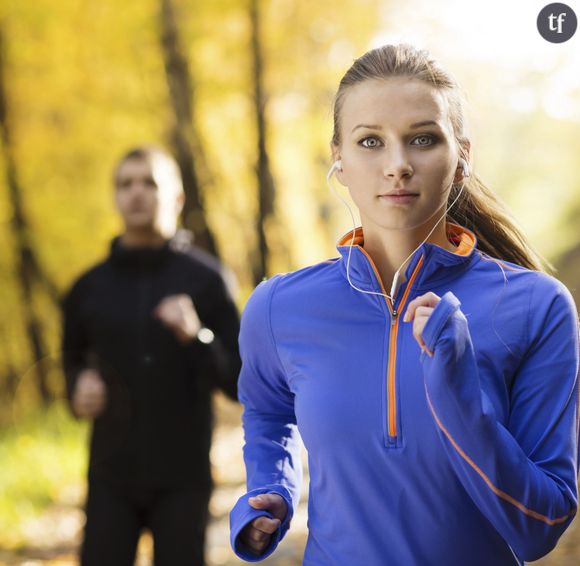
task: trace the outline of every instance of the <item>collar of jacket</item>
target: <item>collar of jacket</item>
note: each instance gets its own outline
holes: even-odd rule
[[[447,236],[458,241],[458,246],[454,252],[449,251],[436,244],[425,242],[417,249],[408,261],[405,270],[404,280],[408,282],[422,256],[423,261],[413,285],[416,290],[425,289],[455,277],[468,266],[476,255],[477,237],[471,230],[458,224],[446,221]],[[351,253],[349,274],[352,281],[365,290],[381,292],[381,284],[377,270],[372,259],[364,249],[364,238],[362,226],[355,229],[355,235]],[[340,262],[340,268],[345,278],[349,251],[352,239],[352,229],[340,238],[336,246],[341,255]]]
[[[142,247],[127,247],[121,243],[121,237],[120,235],[113,238],[110,245],[110,260],[117,266],[123,269],[139,271],[154,271],[163,265],[169,256],[171,252],[170,244],[171,240],[166,239],[161,247],[146,246]]]
[[[193,232],[184,228],[178,228],[175,233],[171,238],[165,240],[162,246],[158,247],[127,247],[122,244],[120,239],[120,235],[113,238],[110,244],[110,259],[116,265],[123,268],[137,270],[141,271],[146,270],[155,270],[162,266],[172,254],[181,252],[184,253],[191,249],[193,244],[194,236]]]

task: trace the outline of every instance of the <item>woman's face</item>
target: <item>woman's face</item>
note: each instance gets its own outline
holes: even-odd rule
[[[431,216],[433,225],[441,216],[433,214],[446,203],[453,182],[461,182],[462,170],[457,171],[459,156],[449,120],[446,100],[440,92],[422,81],[398,77],[385,80],[368,80],[351,87],[344,98],[341,114],[341,147],[333,147],[334,158],[342,161],[342,171],[337,172],[338,181],[348,187],[353,200],[359,209],[364,229],[412,229],[422,226]],[[393,202],[382,195],[399,189],[418,194],[407,203]],[[418,124],[431,120],[434,124]]]
[[[148,230],[170,235],[172,228],[175,229],[176,218],[181,208],[181,198],[172,181],[165,173],[163,167],[153,166],[148,160],[140,158],[130,158],[123,162],[118,169],[116,182],[115,201],[127,229]]]

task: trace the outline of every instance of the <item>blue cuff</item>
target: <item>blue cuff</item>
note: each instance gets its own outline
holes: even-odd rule
[[[249,562],[257,562],[262,560],[272,554],[286,533],[289,528],[294,511],[290,493],[283,485],[274,485],[252,490],[241,496],[230,513],[230,544],[235,554],[240,558]],[[243,528],[249,523],[260,516],[266,516],[273,519],[272,514],[265,510],[254,509],[249,503],[248,498],[267,493],[275,493],[283,497],[287,505],[287,513],[279,528],[272,535],[271,542],[260,555],[256,555],[246,547],[238,537]]]
[[[460,306],[461,302],[451,291],[447,291],[441,298],[428,319],[422,333],[422,337],[426,347],[432,352],[434,352],[434,348],[440,334],[446,322]]]

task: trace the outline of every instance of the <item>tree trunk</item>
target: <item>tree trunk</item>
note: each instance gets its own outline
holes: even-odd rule
[[[58,295],[53,284],[48,283],[49,279],[45,276],[40,268],[30,237],[30,228],[26,219],[22,199],[22,192],[18,182],[15,159],[13,154],[8,120],[7,97],[6,91],[4,51],[2,30],[0,29],[0,142],[3,148],[5,157],[6,179],[12,211],[11,226],[17,249],[17,261],[16,272],[19,283],[26,333],[30,349],[35,361],[39,361],[45,357],[46,350],[43,337],[42,325],[34,310],[33,292],[35,283],[42,282],[48,290],[54,300]],[[48,377],[44,364],[35,363],[35,370],[38,390],[42,402],[46,405],[51,401],[52,397],[48,387]]]
[[[258,157],[256,167],[256,171],[258,183],[259,204],[258,217],[256,223],[258,238],[258,257],[253,267],[253,277],[256,285],[266,276],[270,251],[267,240],[265,226],[273,216],[274,210],[275,187],[269,164],[266,139],[265,113],[266,97],[263,85],[263,65],[262,48],[260,36],[260,17],[257,0],[250,0],[251,40],[252,58],[253,62],[252,77],[254,89],[254,101],[258,142]]]
[[[183,225],[195,234],[195,244],[218,256],[213,236],[208,226],[200,195],[202,185],[206,188],[213,183],[196,130],[193,120],[193,83],[190,68],[182,49],[172,0],[160,0],[160,20],[161,44],[170,98],[174,115],[174,123],[170,137],[182,173],[186,198],[182,213]]]
[[[18,387],[18,372],[14,364],[11,350],[9,337],[5,329],[8,325],[0,325],[0,351],[3,362],[2,370],[0,370],[0,399],[3,403],[3,407],[11,407]],[[2,424],[2,419],[5,415],[1,408],[0,410],[0,427]]]

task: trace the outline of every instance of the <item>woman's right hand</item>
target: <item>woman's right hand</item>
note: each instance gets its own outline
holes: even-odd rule
[[[72,398],[72,409],[77,416],[83,418],[94,418],[101,414],[106,406],[107,396],[107,390],[104,381],[97,370],[91,368],[87,368],[79,373]]]
[[[269,544],[272,534],[277,530],[287,514],[287,505],[283,497],[274,493],[268,493],[249,498],[248,502],[253,508],[267,510],[273,515],[274,519],[264,516],[256,518],[242,529],[239,536],[244,545],[257,555],[260,555]]]

